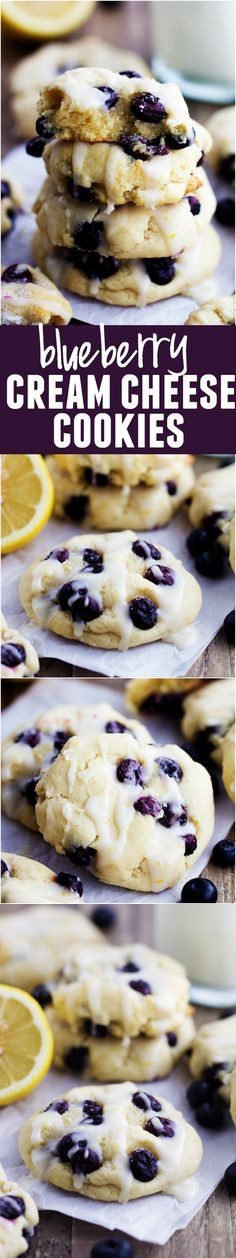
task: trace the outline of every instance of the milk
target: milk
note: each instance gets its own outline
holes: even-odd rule
[[[160,905],[155,915],[155,942],[159,950],[174,957],[185,964],[192,986],[192,997],[201,1003],[215,1006],[228,1007],[236,1001],[236,904],[214,905],[184,904],[173,906]]]
[[[150,7],[152,31],[151,46],[153,50],[152,67],[156,77],[162,80],[174,79],[190,97],[218,103],[233,101],[234,95],[234,0],[172,0],[151,0]]]

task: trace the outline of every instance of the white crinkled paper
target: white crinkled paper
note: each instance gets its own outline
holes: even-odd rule
[[[2,738],[7,737],[16,727],[32,727],[43,711],[60,703],[71,703],[86,706],[90,703],[109,702],[119,711],[127,712],[120,685],[111,687],[110,683],[103,681],[57,680],[38,681],[32,686],[4,711],[2,722]],[[17,853],[42,862],[57,872],[63,869],[71,873],[74,867],[66,856],[61,856],[36,833],[25,828],[4,816],[2,826],[2,850]],[[100,882],[84,868],[81,872],[85,902],[108,902],[134,903],[139,902],[160,903],[179,902],[181,888],[187,880],[186,876],[178,885],[157,895],[153,893],[143,894]],[[230,827],[233,823],[234,813],[233,806],[223,789],[216,801],[216,817],[214,835],[204,851],[189,872],[189,877],[199,874],[207,864],[214,844],[227,836]],[[179,744],[182,740],[178,724],[165,716],[152,719],[143,717],[144,722],[148,727],[153,738],[161,744],[172,742]]]

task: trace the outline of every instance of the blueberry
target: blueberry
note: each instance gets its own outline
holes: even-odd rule
[[[40,158],[44,150],[47,141],[36,137],[34,137],[26,143],[26,150],[27,154],[36,158]]]
[[[235,153],[226,155],[228,156],[221,158],[219,174],[228,182],[234,182],[235,174]]]
[[[102,85],[104,86],[99,86],[98,90],[105,95],[105,107],[109,112],[117,103],[118,97],[114,90],[106,85]]]
[[[230,645],[234,645],[235,641],[235,611],[231,611],[225,618],[223,626],[227,641]]]
[[[94,856],[94,852],[92,848],[88,847],[78,846],[79,847],[74,846],[67,850],[68,856],[75,864],[86,868],[89,866]]]
[[[2,858],[1,861],[1,879],[5,874],[6,873],[10,872],[6,863]]]
[[[84,187],[78,184],[75,184],[72,177],[69,177],[67,181],[67,189],[70,195],[76,200],[83,203],[88,203],[94,201],[94,194],[92,189]]]
[[[105,727],[105,732],[112,733],[119,733],[123,734],[127,731],[127,727],[120,722],[118,721],[113,720],[108,722],[107,723]]]
[[[110,929],[114,927],[116,923],[116,913],[110,905],[97,905],[93,910],[91,915],[91,919],[97,927],[103,930]]]
[[[106,487],[109,482],[109,477],[107,474],[99,472],[95,472],[91,467],[86,468],[84,473],[86,482],[90,485],[95,487],[102,488]]]
[[[65,1064],[68,1068],[68,1069],[79,1073],[84,1071],[88,1063],[88,1058],[89,1056],[87,1048],[81,1045],[71,1047],[65,1055],[64,1060]]]
[[[5,198],[10,196],[10,184],[5,180],[1,180],[1,199]]]
[[[151,1110],[155,1112],[161,1112],[161,1106],[158,1100],[153,1096],[144,1092],[140,1092],[138,1091],[133,1094],[132,1103],[137,1107],[144,1111]]]
[[[26,658],[26,652],[24,647],[20,644],[9,643],[1,645],[1,662],[5,667],[15,669],[21,664],[25,662]]]
[[[187,820],[187,812],[184,806],[174,802],[173,803],[167,802],[169,803],[163,803],[163,815],[160,819],[160,824],[168,829],[177,824],[181,826],[185,824]]]
[[[152,283],[161,286],[171,283],[175,275],[175,262],[173,258],[163,257],[165,258],[159,258],[145,259],[145,264],[146,270]]]
[[[27,729],[15,737],[15,742],[17,743],[21,742],[24,744],[28,745],[32,748],[34,748],[40,744],[41,739],[41,735],[40,731],[37,728]]]
[[[200,212],[201,210],[201,206],[199,200],[196,196],[190,194],[187,198],[190,208],[191,212],[193,216],[197,216]]]
[[[32,283],[33,281],[32,273],[30,269],[22,264],[18,263],[9,266],[3,271],[2,276],[2,280],[8,283],[15,282],[28,283]]]
[[[103,555],[99,552],[89,548],[86,548],[83,553],[83,563],[86,568],[90,571],[94,573],[98,573],[103,571]]]
[[[169,496],[175,496],[177,492],[177,487],[176,482],[172,480],[168,480],[166,483],[166,486]]]
[[[128,1240],[122,1239],[105,1238],[101,1241],[96,1242],[91,1251],[91,1258],[133,1258],[133,1245]]]
[[[161,773],[177,781],[181,781],[183,776],[183,771],[178,763],[170,758],[165,757],[161,757],[156,760],[158,766]]]
[[[0,1216],[9,1220],[14,1220],[25,1213],[25,1204],[22,1197],[14,1196],[9,1195],[9,1196],[0,1197]]]
[[[167,143],[170,149],[182,149],[190,146],[194,142],[196,137],[194,127],[188,135],[183,131],[179,128],[172,132],[167,130],[165,137]]]
[[[143,816],[148,815],[156,818],[160,812],[162,808],[161,804],[158,800],[153,797],[144,795],[139,798],[134,804],[134,809],[143,815]]]
[[[185,856],[189,856],[193,854],[197,847],[197,838],[193,834],[189,834],[184,836],[185,848]]]
[[[191,903],[198,902],[196,903],[207,902],[212,903],[217,901],[218,897],[217,889],[214,883],[208,879],[204,878],[195,878],[188,881],[183,888],[181,894],[181,901],[184,902]]]
[[[87,1099],[83,1104],[83,1113],[88,1121],[93,1125],[100,1125],[103,1121],[103,1108],[101,1105],[90,1099]]]
[[[51,119],[46,115],[43,114],[37,118],[36,123],[36,129],[37,135],[44,139],[44,140],[48,141],[52,139],[54,135],[54,131]]]
[[[55,549],[50,552],[49,553],[46,557],[46,560],[53,558],[58,561],[58,562],[63,563],[69,558],[69,550],[65,548],[61,548],[59,549]]]
[[[62,1163],[68,1162],[71,1154],[74,1147],[77,1142],[77,1136],[76,1132],[71,1132],[73,1133],[68,1133],[60,1139],[56,1147],[55,1153],[59,1158]]]
[[[129,1163],[130,1169],[134,1178],[141,1182],[147,1182],[153,1180],[157,1173],[157,1166],[158,1168],[157,1160],[151,1152],[144,1148],[139,1148],[129,1155]]]
[[[24,1238],[27,1242],[28,1245],[34,1235],[36,1228],[32,1226],[33,1227],[30,1227],[24,1228],[22,1234]]]
[[[80,494],[81,495],[72,495],[69,500],[68,499],[64,505],[66,514],[73,520],[77,522],[82,522],[85,518],[88,505],[89,501],[88,496]]]
[[[200,1079],[192,1082],[189,1087],[187,1091],[187,1098],[192,1108],[196,1110],[202,1103],[209,1102],[212,1097],[212,1088],[210,1084],[205,1080]]]
[[[222,868],[233,867],[235,864],[235,846],[234,839],[226,838],[218,842],[214,847],[212,853],[212,860],[218,867]]]
[[[158,569],[154,566],[147,569],[144,575],[146,579],[152,582],[157,585],[172,586],[175,581],[174,575],[172,570],[167,567],[160,565]]]
[[[59,753],[60,752],[71,735],[69,731],[65,732],[66,731],[57,730],[54,736],[54,748],[55,752]]]
[[[171,1032],[167,1032],[166,1036],[168,1044],[171,1047],[175,1047],[177,1044],[177,1037],[176,1033],[169,1031]]]
[[[166,111],[160,99],[156,96],[145,92],[146,93],[141,93],[134,98],[132,102],[132,112],[136,118],[151,123],[159,122],[166,117]]]
[[[224,1124],[224,1112],[223,1107],[218,1101],[210,1101],[208,1100],[199,1105],[196,1110],[196,1119],[200,1126],[214,1130],[220,1130]]]
[[[146,996],[152,993],[152,989],[151,987],[146,981],[142,980],[132,980],[129,984],[130,988],[142,995]]]
[[[51,1102],[44,1112],[52,1111],[57,1112],[62,1115],[63,1114],[69,1110],[69,1105],[68,1101],[64,1100],[59,1100],[57,1101]]]
[[[131,961],[128,960],[122,968],[121,972],[128,973],[132,973],[139,972],[140,968],[136,963],[130,960]]]
[[[75,580],[66,583],[58,589],[57,600],[62,610],[69,613],[75,622],[81,622],[85,624],[97,618],[101,615],[102,609],[96,600],[90,596],[86,587],[80,587],[79,582]]]
[[[138,596],[129,603],[129,614],[135,628],[136,628],[143,632],[151,630],[157,622],[158,616],[158,611],[151,599]]]
[[[128,79],[137,78],[142,78],[142,76],[139,72],[132,70],[121,70],[120,72],[119,70],[120,76],[124,76],[130,78]]]
[[[234,227],[235,219],[235,204],[233,198],[224,198],[218,201],[216,209],[216,218],[222,225]]]
[[[63,871],[56,874],[56,881],[59,886],[61,886],[82,897],[83,893],[83,886],[81,880],[75,875],[71,875]]]
[[[110,255],[108,256],[102,255],[96,252],[89,253],[87,252],[80,252],[73,250],[71,259],[74,265],[84,272],[90,280],[97,280],[101,282],[114,275],[120,266],[120,261]]]
[[[34,999],[38,1002],[43,1009],[52,1003],[52,998],[50,990],[45,984],[40,984],[35,987],[33,991],[33,995]]]
[[[198,556],[207,549],[208,541],[208,533],[206,529],[200,528],[194,528],[190,533],[187,538],[186,542],[187,548],[191,556],[194,558]]]
[[[97,250],[101,244],[103,236],[103,223],[94,221],[95,222],[84,222],[80,224],[76,231],[74,236],[75,242],[83,251]]]
[[[236,1013],[236,1007],[228,1009],[223,1009],[221,1013],[220,1014],[220,1018],[221,1020],[235,1015]]]
[[[73,1173],[77,1175],[78,1174],[90,1175],[96,1171],[102,1164],[102,1156],[89,1147],[86,1141],[79,1140],[75,1153],[73,1153],[70,1160]]]
[[[36,787],[39,780],[39,776],[35,776],[28,780],[24,787],[21,788],[21,792],[23,796],[27,799],[28,803],[34,808],[37,802],[37,798]]]
[[[151,1118],[145,1126],[145,1130],[157,1137],[161,1137],[170,1138],[175,1135],[175,1131],[173,1123],[169,1120],[164,1118],[159,1120],[161,1127]]]
[[[132,552],[141,558],[145,559],[150,557],[158,561],[161,559],[161,552],[150,542],[145,541],[141,539],[136,539],[132,546]]]
[[[169,150],[167,144],[166,139],[162,136],[157,137],[153,142],[144,137],[134,134],[128,135],[124,134],[120,137],[119,144],[127,155],[136,160],[147,161],[158,155],[167,155]]]
[[[104,1024],[93,1023],[91,1019],[88,1018],[84,1020],[84,1030],[86,1034],[91,1037],[101,1039],[106,1038],[109,1034],[109,1027]]]
[[[224,1175],[224,1180],[229,1191],[232,1195],[236,1195],[236,1161],[233,1161],[226,1169]]]
[[[119,763],[116,773],[117,778],[119,782],[124,783],[129,783],[133,785],[143,784],[142,777],[142,766],[134,759],[125,759]]]
[[[220,546],[215,546],[214,551],[207,550],[198,556],[196,560],[196,569],[200,574],[209,578],[216,579],[220,578],[224,575],[225,567],[225,554],[223,550]]]

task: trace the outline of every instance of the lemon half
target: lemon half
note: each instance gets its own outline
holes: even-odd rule
[[[50,1067],[53,1054],[53,1037],[45,1015],[38,1003],[29,993],[16,988],[0,984],[0,1106],[16,1102],[34,1089],[41,1081]]]
[[[84,23],[90,16],[95,6],[95,0],[2,0],[2,17],[5,24],[18,35],[32,39],[39,39],[43,40],[57,38],[70,32]]]
[[[52,512],[54,500],[54,491],[52,481],[45,462],[40,455],[30,455],[20,454],[8,455],[4,454],[1,460],[1,541],[2,553],[8,553],[30,542],[47,522]]]

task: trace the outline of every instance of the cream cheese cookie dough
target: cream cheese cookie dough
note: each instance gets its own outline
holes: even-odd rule
[[[82,66],[108,66],[110,70],[123,72],[129,69],[138,75],[147,77],[149,73],[149,67],[143,59],[129,50],[120,49],[104,41],[92,36],[72,41],[45,44],[29,56],[22,58],[13,69],[10,76],[10,89],[12,97],[11,103],[17,136],[30,139],[37,120],[37,104],[39,93],[44,86],[66,71],[75,69]]]
[[[219,261],[221,250],[219,237],[212,226],[208,226],[192,247],[173,257],[134,259],[123,261],[113,257],[81,250],[54,248],[45,235],[38,231],[33,240],[33,253],[36,262],[56,285],[61,286],[79,296],[91,297],[107,304],[126,306],[144,306],[177,295],[181,292],[191,295],[191,290],[211,275]]]
[[[235,724],[232,724],[225,736],[223,743],[223,766],[222,773],[224,785],[227,792],[233,803],[235,802]]]
[[[184,1183],[196,1170],[202,1157],[202,1143],[197,1133],[174,1107],[162,1097],[152,1096],[144,1091],[137,1091],[131,1082],[116,1085],[75,1088],[49,1105],[45,1111],[39,1110],[25,1123],[20,1134],[19,1145],[21,1155],[31,1173],[40,1179],[65,1190],[98,1200],[124,1202],[159,1192],[178,1195],[178,1185],[181,1185],[181,1199],[184,1192]]]
[[[235,509],[235,462],[206,472],[196,480],[189,507],[189,518],[193,526],[198,528],[204,526],[207,533],[211,533],[225,550],[229,553],[230,545],[230,526]]]
[[[79,877],[71,875],[62,870],[57,875],[43,864],[26,857],[2,852],[1,867],[1,891],[0,896],[2,904],[37,904],[47,902],[55,903],[63,901],[72,904],[79,903],[83,895],[83,886]]]
[[[212,218],[216,207],[216,199],[205,173],[201,171],[201,182],[196,195],[187,195],[176,205],[167,205],[149,208],[138,207],[131,204],[124,207],[101,206],[93,200],[84,203],[82,199],[77,201],[68,191],[59,195],[52,180],[46,180],[34,204],[34,210],[40,232],[47,237],[53,246],[88,252],[97,252],[103,256],[111,255],[117,259],[155,258],[172,257],[193,246]]]
[[[144,710],[150,710],[157,711],[160,704],[165,705],[176,701],[181,707],[184,695],[201,685],[201,681],[193,679],[166,679],[152,678],[134,680],[127,683],[125,694],[128,708],[135,713]]]
[[[122,138],[121,144],[79,142],[57,139],[45,145],[44,152],[44,160],[47,172],[53,181],[58,192],[68,191],[77,201],[95,200],[99,202],[119,206],[130,202],[138,206],[149,207],[176,204],[187,194],[197,193],[202,181],[202,170],[200,166],[203,152],[207,153],[211,142],[209,134],[205,128],[194,122],[194,137],[191,145],[174,149],[166,145],[160,150],[159,142],[149,141],[143,136],[133,134]]]
[[[37,1207],[33,1199],[17,1182],[9,1181],[0,1163],[0,1248],[1,1258],[18,1258],[27,1251],[38,1224],[39,1218]]]
[[[20,183],[5,170],[4,167],[1,167],[1,235],[4,236],[12,230],[18,212],[22,210],[24,201],[23,192]]]
[[[235,175],[235,111],[234,106],[230,106],[219,110],[212,114],[208,121],[208,126],[212,142],[212,145],[208,157],[209,162],[227,182],[233,183]]]
[[[69,324],[72,313],[70,302],[62,296],[53,282],[37,267],[22,263],[16,263],[1,269],[1,302],[2,324],[30,324]]]
[[[205,303],[196,310],[191,313],[186,321],[186,325],[235,325],[235,295],[234,295],[219,296],[213,300]]]
[[[96,647],[124,650],[141,644],[159,640],[184,642],[186,629],[198,615],[202,599],[200,587],[195,579],[169,551],[137,537],[130,530],[117,534],[77,535],[68,541],[66,547],[60,546],[27,569],[20,581],[20,598],[28,616],[42,627],[61,636]]]
[[[231,1074],[230,1081],[230,1094],[231,1098],[230,1111],[232,1119],[236,1126],[236,1065]]]
[[[206,1078],[212,1086],[229,1105],[230,1101],[231,1073],[236,1066],[236,1014],[225,1018],[208,1023],[202,1025],[195,1038],[189,1058],[189,1064],[191,1072],[195,1078]]]
[[[157,152],[188,147],[195,141],[195,132],[186,103],[178,86],[173,83],[158,83],[155,79],[116,73],[105,69],[88,67],[64,73],[43,89],[39,101],[40,114],[36,123],[36,130],[39,136],[49,141],[59,135],[66,139],[87,141],[88,137],[90,143],[105,141],[116,142],[133,135],[155,141]]]
[[[0,979],[2,983],[18,986],[31,992],[35,989],[36,985],[41,985],[50,980],[58,971],[59,965],[64,965],[66,952],[79,943],[97,946],[102,937],[101,933],[85,915],[81,909],[55,905],[53,910],[42,907],[27,908],[24,913],[13,909],[9,917],[8,908],[2,907],[0,919]]]
[[[47,465],[54,484],[55,495],[54,508],[55,514],[100,529],[110,528],[112,523],[114,529],[135,528],[147,529],[166,524],[190,494],[194,485],[194,474],[191,456],[145,456],[107,456],[90,456],[91,463],[86,456],[48,456]],[[124,470],[120,466],[122,459],[127,460]],[[145,469],[145,457],[147,458],[147,466]],[[138,465],[140,459],[141,466],[139,471]],[[131,484],[127,483],[130,475]],[[123,474],[123,485],[120,481]]]
[[[192,743],[197,742],[202,751],[210,755],[217,764],[222,765],[225,742],[225,738],[234,721],[235,705],[235,694],[234,679],[225,679],[209,682],[206,686],[201,684],[195,692],[183,697],[181,727],[184,737]]]
[[[159,892],[176,884],[188,871],[204,850],[212,834],[214,822],[214,810],[211,780],[205,768],[193,761],[182,749],[170,744],[163,747],[138,743],[134,754],[134,743],[129,734],[101,734],[96,737],[71,738],[57,759],[43,775],[36,788],[37,798],[36,815],[39,828],[45,840],[61,853],[66,853],[76,865],[86,865],[94,875],[104,882],[144,892]]]
[[[151,737],[144,725],[121,714],[109,704],[104,703],[86,706],[62,705],[48,710],[37,719],[34,726],[15,729],[2,743],[2,807],[7,816],[34,830],[38,828],[35,814],[36,794],[36,785],[44,770],[57,756],[66,742],[72,735],[83,734],[95,736],[96,732],[121,733],[129,732],[135,741],[139,740],[151,743]]]
[[[1,676],[3,679],[8,678],[25,678],[34,676],[39,670],[39,662],[37,653],[29,641],[20,635],[17,631],[9,629],[5,618],[1,612]]]

